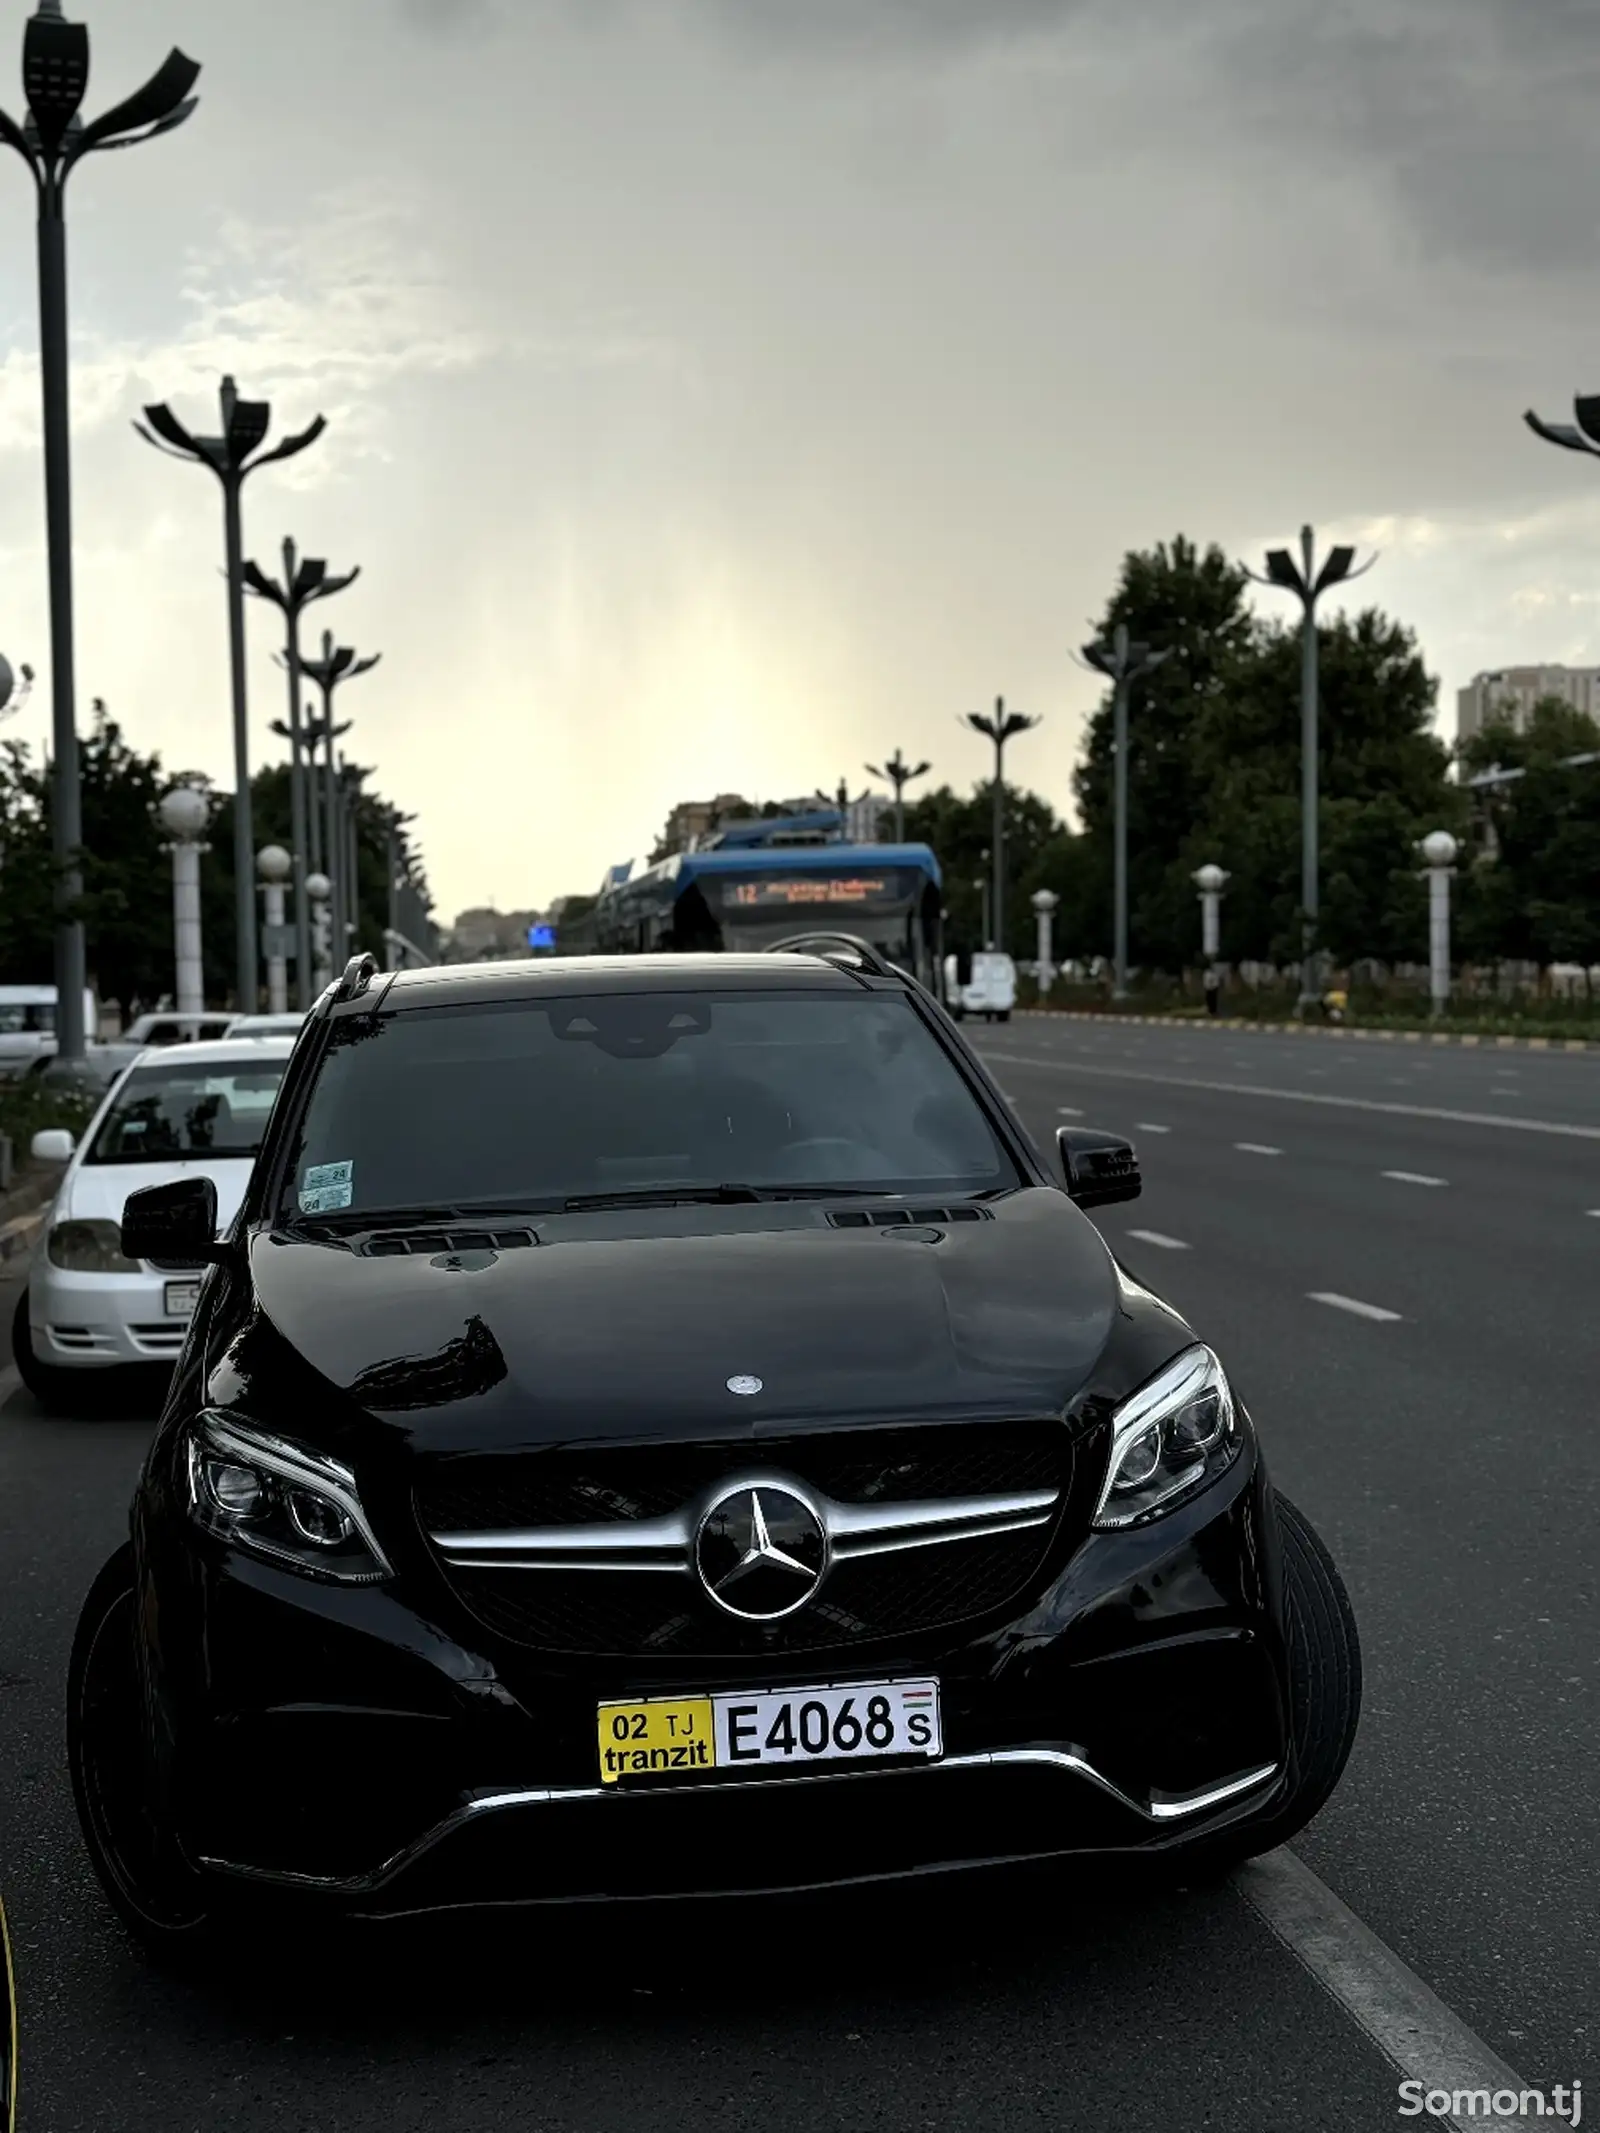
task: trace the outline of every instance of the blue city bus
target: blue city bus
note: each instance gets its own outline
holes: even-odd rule
[[[941,872],[933,850],[922,844],[859,844],[836,841],[839,816],[818,816],[733,825],[690,852],[675,854],[653,866],[612,868],[594,910],[594,944],[600,953],[761,951],[787,936],[814,929],[859,936],[937,993],[942,959]]]

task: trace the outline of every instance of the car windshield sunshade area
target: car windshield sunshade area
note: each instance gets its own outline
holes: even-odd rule
[[[905,998],[792,993],[696,994],[657,992],[406,1012],[349,1023],[335,1034],[305,1114],[281,1212],[286,1216],[487,1205],[555,1209],[572,1199],[734,1185],[777,1191],[824,1187],[969,1194],[1016,1185],[1018,1174],[957,1067]]]
[[[84,1159],[86,1165],[107,1165],[207,1157],[253,1158],[258,1151],[287,1061],[228,1064],[161,1064],[131,1071],[100,1124]]]

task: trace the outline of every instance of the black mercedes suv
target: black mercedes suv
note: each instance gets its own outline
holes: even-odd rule
[[[382,974],[359,958],[317,1006],[295,1049],[243,1209],[219,1242],[212,1185],[188,1179],[132,1195],[122,1222],[127,1256],[209,1272],[135,1496],[130,1537],[91,1589],[70,1662],[69,1754],[82,1828],[111,1903],[148,1942],[189,1947],[243,1906],[378,1916],[469,1905],[800,1888],[1059,1855],[1170,1855],[1219,1864],[1280,1843],[1321,1806],[1340,1776],[1357,1725],[1361,1662],[1347,1598],[1321,1542],[1269,1482],[1254,1426],[1220,1360],[1172,1308],[1124,1271],[1082,1209],[1139,1193],[1135,1150],[1109,1135],[1066,1129],[1049,1165],[941,1006],[869,950],[821,944],[815,952],[507,963]]]

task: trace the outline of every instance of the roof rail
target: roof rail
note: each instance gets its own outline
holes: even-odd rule
[[[356,997],[366,991],[377,971],[376,959],[371,952],[362,952],[350,958],[334,990],[332,1004],[336,1005]]]
[[[762,952],[810,954],[843,966],[853,965],[859,970],[878,977],[902,977],[906,975],[863,939],[843,933],[825,932],[809,932],[786,937],[772,944]]]

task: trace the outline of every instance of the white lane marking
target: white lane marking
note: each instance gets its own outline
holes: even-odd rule
[[[1132,1238],[1158,1248],[1174,1250],[1185,1250],[1190,1248],[1185,1242],[1155,1231],[1140,1229],[1132,1229],[1127,1234]]]
[[[1237,1084],[1194,1078],[1169,1076],[1128,1069],[1077,1064],[1069,1071],[1114,1079],[1288,1101],[1372,1113],[1533,1132],[1600,1142],[1600,1127],[1475,1113],[1457,1110],[1249,1084]],[[1031,1067],[1055,1068],[1056,1061],[986,1051],[986,1060]]]
[[[1082,1117],[1084,1114],[1081,1109],[1061,1105],[1058,1109],[1058,1115],[1065,1117]]]
[[[1385,1170],[1381,1174],[1385,1179],[1428,1187],[1440,1187],[1448,1185],[1448,1181],[1439,1177],[1399,1170]]]
[[[1342,2007],[1399,2075],[1428,2091],[1513,2091],[1519,2098],[1527,2085],[1384,1943],[1291,1850],[1280,1848],[1235,1870],[1234,1886],[1269,1930]],[[1430,2120],[1469,2132],[1483,2121],[1450,2117]]]
[[[1282,1149],[1271,1145],[1246,1142],[1234,1143],[1237,1151],[1272,1157],[1282,1156]]]
[[[1169,1134],[1171,1130],[1168,1126],[1146,1121],[1136,1122],[1135,1130],[1146,1133],[1161,1135]]]
[[[1377,1322],[1398,1322],[1401,1314],[1334,1292],[1308,1292],[1308,1299]]]
[[[1600,1207],[1586,1211],[1589,1216],[1593,1218],[1600,1218]]]

